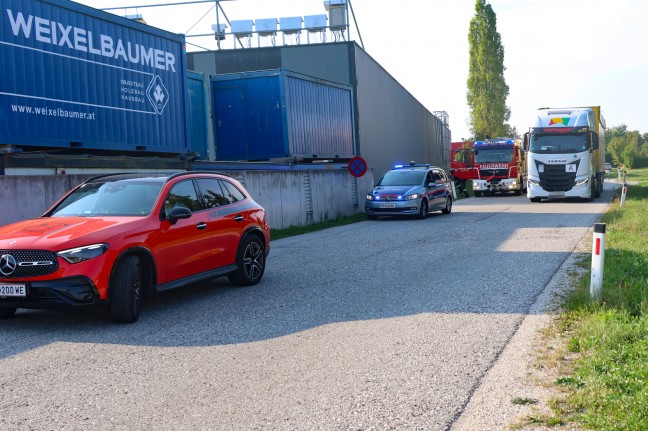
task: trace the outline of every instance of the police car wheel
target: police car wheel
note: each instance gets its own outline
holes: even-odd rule
[[[452,199],[449,195],[446,199],[446,203],[445,207],[442,211],[443,214],[450,214],[452,209]]]
[[[428,204],[426,200],[422,200],[419,212],[419,217],[420,219],[424,219],[427,217],[428,211]]]

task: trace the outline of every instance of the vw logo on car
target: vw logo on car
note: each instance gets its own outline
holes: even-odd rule
[[[5,255],[0,256],[0,271],[3,275],[8,276],[12,274],[15,270],[17,266],[17,261],[12,255],[8,254],[3,254]]]

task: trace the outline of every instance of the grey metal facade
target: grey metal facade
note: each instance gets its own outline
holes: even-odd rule
[[[332,43],[291,46],[237,49],[205,52],[187,53],[188,69],[211,75],[281,68],[329,81],[352,85],[355,116],[355,152],[367,160],[377,180],[396,163],[414,161],[449,168],[449,151],[451,134],[447,124],[428,110],[394,78],[355,42],[338,42]]]

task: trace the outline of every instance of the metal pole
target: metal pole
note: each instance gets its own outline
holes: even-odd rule
[[[620,207],[623,207],[625,203],[627,192],[627,182],[626,173],[624,170],[623,175],[623,185],[622,192],[621,196]]]
[[[592,300],[600,301],[601,297],[604,271],[604,261],[605,241],[606,223],[595,223],[594,228],[591,269],[590,296]]]
[[[220,32],[219,13],[219,0],[215,0],[216,12],[217,38],[216,36],[217,43],[217,49],[220,50]]]

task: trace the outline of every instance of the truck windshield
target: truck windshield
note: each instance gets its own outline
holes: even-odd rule
[[[589,149],[589,145],[586,138],[587,134],[573,135],[543,135],[531,134],[530,143],[530,151],[536,153],[559,153],[582,152]]]
[[[475,152],[475,163],[503,162],[507,163],[513,161],[513,148],[491,148],[487,149],[480,149]]]

